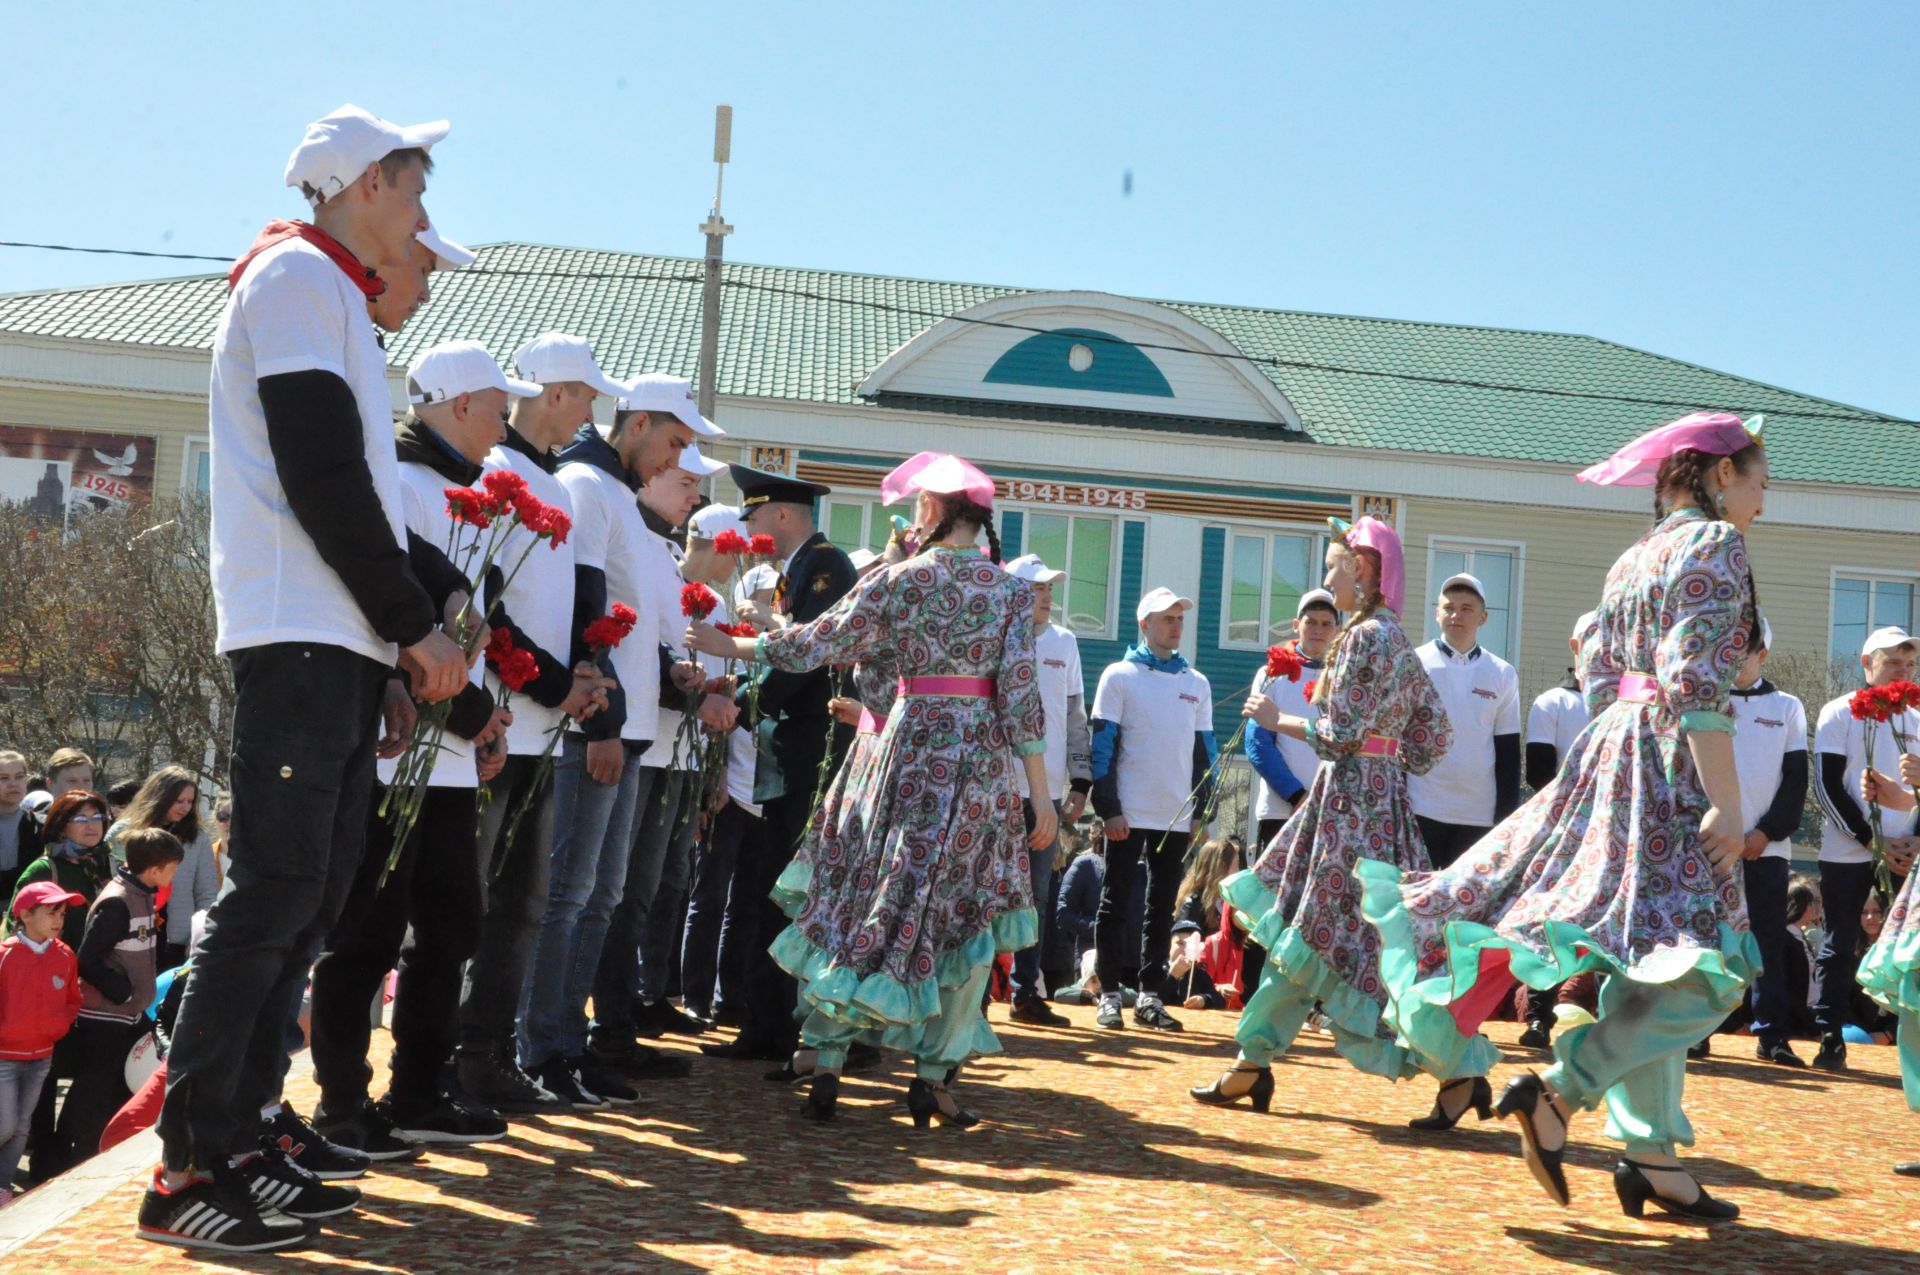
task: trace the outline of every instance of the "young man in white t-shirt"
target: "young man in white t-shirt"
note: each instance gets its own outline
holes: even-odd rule
[[[442,1074],[452,1058],[462,967],[476,945],[480,913],[480,881],[475,854],[477,785],[493,778],[504,763],[511,710],[497,705],[479,663],[452,702],[413,827],[396,851],[394,824],[376,810],[369,814],[368,845],[338,924],[328,935],[313,969],[310,1039],[315,1077],[322,1091],[314,1122],[324,1135],[381,1160],[417,1157],[422,1142],[477,1142],[505,1136],[506,1124],[493,1112],[452,1100],[443,1090]],[[402,508],[408,530],[429,543],[450,546],[454,562],[476,561],[486,533],[452,518],[444,491],[478,483],[486,455],[502,437],[509,398],[538,393],[531,383],[508,379],[479,342],[457,341],[431,346],[416,356],[408,371],[408,393],[415,412],[395,430]],[[392,1015],[392,1077],[385,1101],[371,1103],[368,1008],[395,967],[401,976]],[[484,622],[497,580],[472,582],[472,624]],[[395,783],[397,762],[383,759],[377,767],[381,784]]]
[[[465,682],[469,656],[438,628],[439,612],[408,564],[384,358],[366,304],[384,286],[367,263],[408,260],[417,234],[430,228],[422,205],[431,146],[447,134],[445,122],[403,129],[350,106],[314,124],[288,164],[286,180],[314,202],[314,224],[276,223],[228,276],[233,291],[214,337],[210,394],[212,567],[220,650],[233,662],[236,690],[231,767],[233,870],[209,920],[170,1051],[168,1096],[159,1121],[164,1163],[141,1204],[137,1235],[159,1242],[226,1249],[265,1249],[305,1242],[305,1219],[353,1208],[358,1192],[319,1183],[261,1140],[259,1111],[277,1095],[284,1070],[283,1034],[317,945],[338,915],[363,853],[376,746],[404,738],[413,716],[403,692],[387,689],[396,659],[412,678],[414,696],[429,702],[450,698]]]
[[[1089,729],[1084,704],[1084,680],[1077,640],[1071,630],[1051,622],[1054,584],[1066,575],[1030,553],[1005,564],[1008,572],[1031,583],[1034,592],[1035,658],[1037,679],[1045,715],[1045,757],[1051,798],[1064,826],[1072,824],[1083,812],[1091,785]],[[1040,920],[1035,944],[1014,954],[1010,1021],[1042,1026],[1069,1026],[1071,1020],[1048,1007],[1039,969],[1049,938],[1057,836],[1053,845],[1030,852],[1032,892]],[[1025,772],[1016,770],[1016,786],[1025,797]]]
[[[1244,750],[1256,775],[1255,811],[1258,846],[1263,849],[1278,833],[1318,772],[1319,760],[1309,743],[1282,736],[1249,722]],[[1311,702],[1312,690],[1324,670],[1324,657],[1337,631],[1339,620],[1332,593],[1317,587],[1302,594],[1295,607],[1293,648],[1304,668],[1298,680],[1268,681],[1264,666],[1254,678],[1252,693],[1267,695],[1281,705],[1281,712],[1316,721],[1320,710]]]
[[[715,795],[708,831],[694,850],[681,955],[681,983],[686,1011],[695,1017],[739,1027],[743,1022],[748,946],[742,930],[752,912],[731,896],[736,870],[743,854],[759,854],[765,832],[761,805],[753,799],[756,758],[755,738],[746,723],[738,720],[728,734],[727,776]],[[736,558],[715,552],[714,541],[725,531],[747,538],[746,524],[734,507],[710,504],[695,512],[689,522],[684,574],[707,584],[722,600],[711,621],[729,623],[740,603],[752,597],[755,567],[742,572],[735,588]],[[765,589],[770,597],[775,578],[768,572]]]
[[[688,710],[696,705],[699,722],[729,730],[738,711],[727,696],[696,691],[670,706],[660,707],[654,740],[641,758],[632,844],[623,894],[611,918],[596,983],[590,1046],[594,1055],[619,1064],[627,1075],[656,1080],[686,1074],[686,1060],[640,1044],[635,1035],[700,1034],[709,1026],[673,1006],[665,997],[673,942],[678,941],[678,921],[685,907],[704,732],[682,741],[679,737]],[[682,659],[686,620],[681,608],[683,551],[672,535],[687,521],[699,499],[701,483],[727,466],[704,459],[696,446],[685,449],[674,466],[649,480],[640,491],[640,510],[651,540],[642,559],[647,581],[660,598],[661,643]]]
[[[1743,848],[1745,888],[1751,930],[1761,950],[1763,970],[1752,986],[1753,1029],[1759,1059],[1798,1069],[1806,1064],[1786,1043],[1791,1019],[1785,952],[1788,941],[1787,896],[1791,865],[1791,837],[1801,822],[1809,776],[1807,721],[1803,703],[1761,676],[1771,649],[1772,629],[1763,619],[1758,643],[1748,651],[1731,691],[1730,714],[1735,722],[1734,749],[1743,815],[1751,823]],[[1703,1040],[1695,1057],[1707,1052]]]
[[[1865,723],[1851,717],[1849,693],[1827,703],[1819,713],[1815,736],[1816,792],[1825,818],[1819,855],[1821,899],[1827,929],[1818,963],[1822,989],[1814,1012],[1822,1043],[1812,1065],[1831,1072],[1847,1070],[1844,1036],[1857,970],[1861,912],[1874,886],[1870,815],[1862,797],[1861,779],[1869,761],[1865,754]],[[1879,686],[1913,678],[1920,642],[1898,627],[1883,627],[1867,635],[1860,659],[1867,686]],[[1883,808],[1882,828],[1890,864],[1897,873],[1905,873],[1919,844],[1915,813]],[[1900,753],[1890,724],[1877,725],[1872,768],[1884,776],[1897,776]],[[1920,740],[1920,713],[1909,709],[1901,716],[1908,740]]]
[[[676,665],[660,640],[666,620],[645,571],[650,534],[636,506],[637,488],[671,467],[696,436],[719,433],[686,399],[667,410],[644,388],[628,382],[608,432],[587,424],[559,455],[558,476],[573,502],[575,563],[574,656],[586,657],[585,628],[617,602],[635,610],[633,632],[604,658],[621,691],[610,706],[566,733],[554,765],[554,824],[547,905],[537,933],[520,1018],[521,1066],[546,1089],[580,1109],[636,1100],[638,1094],[618,1073],[588,1058],[586,1013],[611,917],[625,889],[641,758],[658,730],[660,704],[678,701],[684,684],[699,680],[693,665]]]
[[[1435,616],[1442,636],[1415,649],[1439,693],[1454,729],[1454,744],[1428,774],[1408,776],[1409,800],[1430,858],[1436,870],[1452,863],[1519,805],[1521,723],[1518,678],[1513,666],[1479,646],[1476,635],[1487,620],[1484,585],[1475,577],[1464,573],[1446,579],[1439,590]]]
[[[1098,975],[1103,991],[1096,1022],[1104,1028],[1122,1028],[1121,969],[1127,964],[1124,940],[1135,878],[1145,860],[1146,897],[1134,1022],[1162,1030],[1181,1030],[1155,992],[1166,976],[1168,944],[1179,882],[1196,812],[1208,803],[1202,788],[1216,756],[1210,683],[1178,653],[1186,614],[1195,604],[1163,587],[1142,596],[1135,610],[1141,641],[1101,673],[1090,723],[1092,798],[1108,839],[1107,860],[1095,930]]]
[[[1577,620],[1568,642],[1573,661],[1564,683],[1537,696],[1528,714],[1525,762],[1527,786],[1537,793],[1553,781],[1590,718],[1579,675],[1583,642],[1597,624],[1597,613],[1587,612]],[[1526,1026],[1517,1042],[1525,1047],[1549,1048],[1555,1020],[1554,1011],[1560,987],[1527,990]]]
[[[514,646],[533,653],[540,673],[514,701],[514,719],[507,732],[507,757],[478,821],[483,904],[477,948],[466,966],[461,995],[457,1075],[466,1096],[502,1112],[523,1112],[567,1107],[522,1071],[515,1058],[515,1021],[537,927],[546,905],[550,847],[553,840],[552,775],[540,764],[552,734],[566,719],[581,722],[606,705],[612,681],[586,660],[573,663],[574,549],[570,539],[536,546],[504,584],[504,605],[515,622]],[[512,357],[519,376],[541,387],[539,394],[514,401],[504,441],[487,455],[485,468],[518,474],[536,498],[572,517],[572,500],[557,476],[556,450],[592,421],[595,400],[625,389],[599,367],[587,340],[551,331],[521,344]],[[530,533],[519,527],[503,547],[503,559],[519,563]],[[511,838],[505,836],[507,824],[524,808]]]

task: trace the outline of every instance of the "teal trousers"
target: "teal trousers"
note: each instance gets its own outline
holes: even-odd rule
[[[1289,1049],[1316,1005],[1314,995],[1269,963],[1264,969],[1259,987],[1244,1007],[1235,1031],[1240,1063],[1265,1067]],[[1390,1079],[1408,1078],[1422,1069],[1411,1052],[1387,1040],[1353,1031],[1336,1020],[1330,1020],[1336,1051],[1358,1069]],[[1457,1074],[1467,1076],[1484,1074],[1486,1068],[1469,1066]],[[1437,1077],[1442,1080],[1454,1078],[1450,1075]]]
[[[900,1049],[915,1058],[917,1076],[928,1081],[942,1081],[949,1070],[971,1058],[983,1016],[982,999],[992,967],[984,964],[974,968],[962,984],[940,989],[938,1013],[903,1033],[892,1030],[878,1036],[869,1029],[860,1029],[815,1011],[803,1023],[801,1037],[804,1044],[816,1050],[821,1069],[837,1072],[843,1067],[850,1044],[861,1038]]]

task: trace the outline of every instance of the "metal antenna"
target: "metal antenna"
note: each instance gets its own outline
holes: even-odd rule
[[[717,170],[715,196],[709,218],[699,228],[707,239],[703,273],[702,318],[698,387],[698,410],[706,418],[713,418],[718,351],[718,335],[720,314],[721,274],[724,237],[732,233],[733,227],[722,220],[721,214],[725,167],[730,157],[732,107],[722,103],[716,107],[713,155]]]

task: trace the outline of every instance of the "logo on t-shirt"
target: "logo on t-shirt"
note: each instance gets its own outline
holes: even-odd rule
[[[1778,728],[1783,727],[1785,723],[1781,720],[1770,719],[1762,717],[1758,717],[1754,719],[1756,724],[1769,727]]]
[[[1476,696],[1491,700],[1499,698],[1497,692],[1486,688],[1477,687],[1472,690]]]
[[[1068,666],[1064,660],[1053,658],[1043,660],[1043,664],[1048,667],[1064,669]]]
[[[1200,701],[1198,696],[1189,693],[1181,692],[1179,697],[1182,701],[1190,703],[1199,703]]]

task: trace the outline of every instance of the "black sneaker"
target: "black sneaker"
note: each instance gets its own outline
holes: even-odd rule
[[[276,1145],[271,1145],[258,1154],[235,1166],[253,1202],[262,1210],[275,1210],[291,1218],[309,1220],[334,1216],[353,1210],[362,1199],[358,1188],[326,1184],[301,1167]]]
[[[1120,995],[1114,994],[1104,994],[1101,998],[1095,1022],[1100,1028],[1115,1029],[1122,1029],[1124,1025]]]
[[[377,1162],[398,1162],[418,1159],[425,1151],[421,1142],[400,1132],[381,1106],[363,1098],[353,1111],[337,1119],[323,1109],[316,1112],[320,1130],[330,1142],[356,1151]]]
[[[715,1026],[737,1029],[743,1029],[748,1025],[749,1017],[745,1009],[729,1004],[723,1003],[711,1009],[710,1020]]]
[[[442,1093],[432,1104],[410,1103],[389,1097],[376,1104],[404,1136],[425,1143],[471,1144],[498,1140],[506,1136],[509,1127],[498,1114],[477,1105],[459,1101]]]
[[[1805,1068],[1807,1063],[1795,1053],[1784,1039],[1762,1038],[1757,1045],[1756,1056],[1761,1060],[1796,1069]]]
[[[1847,1047],[1843,1036],[1838,1033],[1828,1033],[1821,1036],[1821,1046],[1811,1064],[1814,1068],[1839,1073],[1848,1071],[1847,1054]]]
[[[566,1060],[568,1067],[579,1076],[581,1085],[589,1092],[612,1104],[623,1105],[637,1101],[639,1093],[613,1070],[582,1055]]]
[[[288,1104],[282,1103],[277,1115],[263,1122],[261,1133],[262,1144],[276,1147],[301,1168],[316,1178],[327,1181],[354,1179],[366,1175],[373,1158],[362,1149],[340,1144],[323,1135]]]
[[[1539,1049],[1551,1048],[1551,1024],[1541,1020],[1529,1021],[1526,1028],[1518,1038],[1518,1044],[1523,1047]]]
[[[230,1170],[217,1177],[198,1176],[170,1192],[163,1187],[161,1173],[156,1170],[138,1210],[135,1236],[155,1243],[232,1252],[264,1251],[306,1243],[311,1235],[307,1225],[276,1210],[262,1210],[255,1205],[242,1182]]]
[[[1029,1025],[1055,1027],[1071,1025],[1071,1019],[1055,1011],[1043,1000],[1036,998],[1015,1002],[1009,1011],[1009,1021]]]
[[[586,1063],[598,1073],[610,1072],[636,1080],[648,1081],[684,1078],[692,1074],[691,1059],[636,1042],[632,1048],[620,1052],[589,1045]]]
[[[1133,1016],[1134,1023],[1164,1031],[1177,1032],[1183,1030],[1181,1023],[1168,1014],[1162,1003],[1157,1000],[1142,1000],[1137,1003]]]
[[[667,1033],[685,1035],[698,1035],[709,1031],[713,1024],[674,1005],[670,1001],[663,997],[643,1007],[639,1015],[643,1034],[656,1035]]]
[[[556,1057],[534,1068],[532,1074],[541,1086],[573,1109],[582,1110],[600,1109],[609,1105],[607,1101],[585,1087],[575,1070],[563,1059]]]
[[[1690,1060],[1706,1060],[1710,1055],[1711,1051],[1710,1038],[1705,1038],[1686,1049],[1686,1057]]]
[[[468,1098],[497,1112],[524,1113],[570,1109],[571,1105],[533,1080],[509,1057],[499,1053],[463,1052],[457,1056],[457,1073],[461,1088]]]

